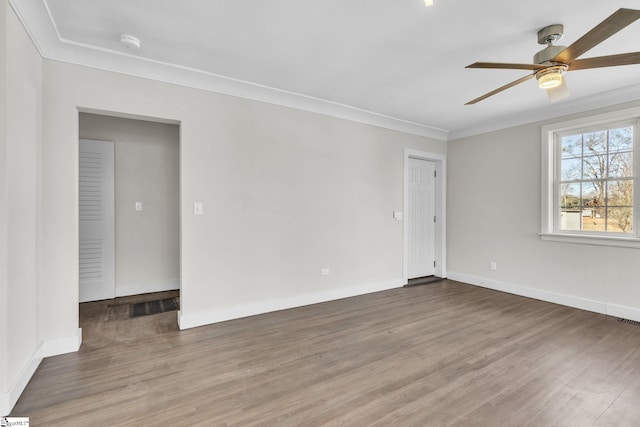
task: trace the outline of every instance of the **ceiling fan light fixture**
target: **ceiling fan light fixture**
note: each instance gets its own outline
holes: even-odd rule
[[[538,77],[538,84],[541,89],[550,89],[559,86],[562,82],[562,74],[554,71],[555,72],[550,72],[545,74]]]
[[[558,86],[562,84],[563,74],[568,68],[566,65],[559,65],[546,68],[536,73],[536,78],[541,89],[550,89]]]

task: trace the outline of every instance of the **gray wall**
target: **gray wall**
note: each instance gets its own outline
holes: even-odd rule
[[[114,166],[115,176],[115,232],[116,296],[131,295],[179,288],[179,125],[91,114],[81,113],[79,119],[79,138],[113,141],[115,154]],[[135,211],[135,202],[143,202],[142,212]]]
[[[603,312],[625,312],[626,307],[637,315],[640,308],[640,288],[637,284],[640,276],[639,250],[633,249],[542,241],[538,235],[541,229],[541,126],[546,124],[629,107],[640,103],[636,102],[582,114],[517,127],[448,142],[448,276],[470,282]],[[489,261],[497,261],[497,271],[489,271]]]
[[[8,4],[5,2],[0,3],[0,48],[0,172],[0,311],[4,313],[8,306],[8,285],[7,262],[8,247],[7,236],[8,229],[7,224],[7,215],[8,211],[7,200],[7,176],[6,171],[7,157],[7,124],[6,120],[8,108],[7,101],[7,43],[8,39],[7,22],[7,10]],[[8,356],[8,331],[7,318],[3,317],[0,323],[0,393],[8,389],[8,374],[6,361]],[[5,402],[3,406],[8,406],[9,402]]]
[[[38,294],[43,285],[40,274],[41,248],[41,204],[40,171],[41,153],[40,149],[42,89],[42,60],[15,15],[4,0],[0,8],[0,64],[1,106],[0,129],[0,311],[2,318],[0,322],[0,413],[17,396],[2,393],[18,382],[22,373],[33,371],[37,365],[32,363],[37,354],[40,341],[38,312],[41,305],[38,300]]]
[[[339,295],[344,288],[370,289],[379,286],[400,286],[402,278],[402,223],[392,219],[392,211],[403,209],[403,151],[406,147],[445,154],[446,143],[317,114],[53,61],[44,60],[43,157],[44,231],[47,237],[42,250],[48,254],[42,267],[50,282],[42,296],[56,307],[39,314],[47,321],[45,336],[66,335],[77,329],[77,193],[76,189],[78,109],[113,112],[138,117],[152,117],[180,122],[181,296],[181,315],[205,320],[215,318],[217,312],[234,315],[261,304],[304,301],[307,295]],[[204,202],[205,216],[193,216],[193,201]],[[330,267],[332,275],[320,276],[320,269]]]

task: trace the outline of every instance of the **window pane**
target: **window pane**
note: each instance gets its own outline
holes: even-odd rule
[[[580,184],[561,184],[560,198],[559,202],[561,207],[563,210],[568,209],[568,210],[579,209],[581,205],[580,196]]]
[[[618,181],[611,181],[607,183],[607,206],[620,206],[629,207],[633,206],[633,180],[620,180]]]
[[[596,155],[601,154],[607,154],[607,131],[598,131],[596,132],[587,133],[583,135],[584,151],[585,156],[592,154]]]
[[[609,151],[612,153],[624,151],[631,151],[633,148],[633,127],[624,127],[626,128],[611,129],[609,132]]]
[[[581,220],[582,218],[582,230],[589,231],[606,231],[605,210],[604,208],[596,206],[592,207],[585,207],[582,213]]]
[[[591,207],[597,207],[603,204],[604,200],[605,188],[605,181],[588,181],[583,183],[581,197],[583,201],[583,205]]]
[[[607,220],[608,218],[607,230],[608,232],[629,233],[633,232],[633,209],[630,207],[616,207],[612,208],[607,208]]]
[[[633,177],[632,162],[633,156],[631,152],[620,152],[609,155],[609,178],[624,177]]]
[[[601,179],[606,177],[608,156],[605,154],[595,155],[585,156],[583,159],[583,174],[582,179]]]
[[[582,207],[581,220],[582,230],[595,231],[605,231],[605,222],[602,205],[605,188],[605,181],[591,181],[583,183],[582,188]]]
[[[562,158],[573,157],[582,157],[582,135],[576,135],[566,136],[562,138],[561,142]]]
[[[567,181],[578,180],[582,178],[582,169],[581,171],[582,160],[579,158],[569,158],[562,160],[561,171],[561,176],[563,181]]]
[[[561,184],[560,198],[559,202],[561,207],[560,218],[560,229],[567,230],[581,230],[581,222],[580,218],[581,212],[580,205],[581,207],[580,192],[580,184]]]

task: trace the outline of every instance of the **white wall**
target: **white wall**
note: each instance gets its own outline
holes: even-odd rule
[[[9,349],[7,340],[8,326],[8,283],[7,260],[8,249],[7,242],[7,176],[6,172],[7,122],[7,90],[8,86],[7,71],[7,46],[8,42],[7,21],[7,13],[8,5],[6,1],[1,1],[0,6],[0,123],[0,393],[4,393],[9,387],[7,379],[8,370],[7,362]],[[9,406],[8,402],[0,402],[0,417],[3,413],[2,406]]]
[[[0,334],[2,351],[2,367],[0,377],[0,416],[22,390],[21,380],[30,375],[39,361],[38,354],[40,339],[37,327],[38,311],[37,294],[40,254],[40,155],[41,127],[40,108],[42,101],[42,60],[14,14],[3,0],[1,17],[2,21],[2,76],[2,118],[3,122],[0,151],[1,176],[0,181],[0,243],[1,299],[2,325]]]
[[[449,277],[538,297],[597,311],[613,313],[629,313],[640,309],[640,288],[637,284],[640,274],[639,251],[635,249],[616,248],[541,241],[538,235],[540,231],[541,192],[541,125],[587,115],[588,113],[517,127],[448,142],[448,263]],[[591,114],[625,108],[635,104],[631,103],[598,111]],[[489,261],[497,261],[497,271],[489,271]]]
[[[58,62],[44,60],[43,169],[44,251],[43,270],[50,284],[40,297],[52,302],[54,309],[42,311],[45,336],[67,336],[77,328],[77,169],[78,108],[91,111],[109,111],[141,117],[153,117],[180,122],[181,218],[181,295],[182,315],[209,319],[216,318],[216,313],[278,301],[302,301],[308,295],[338,295],[343,289],[401,285],[402,272],[402,223],[392,219],[392,211],[403,208],[403,149],[407,147],[445,154],[446,143],[321,115]],[[204,202],[205,216],[193,216],[193,201]],[[331,268],[331,276],[320,276],[320,268]]]
[[[179,125],[169,124],[84,113],[80,113],[79,124],[79,138],[113,141],[115,154],[115,228],[116,296],[122,296],[180,288],[179,287]],[[134,209],[136,202],[143,202],[143,209],[140,213]]]

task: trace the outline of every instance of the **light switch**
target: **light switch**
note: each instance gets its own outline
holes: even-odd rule
[[[143,209],[143,207],[142,202],[135,202],[135,210],[138,211],[142,211]]]
[[[194,202],[194,215],[204,215],[204,210],[203,203],[201,202]]]
[[[403,220],[403,212],[401,211],[393,211],[393,218],[398,221]]]

